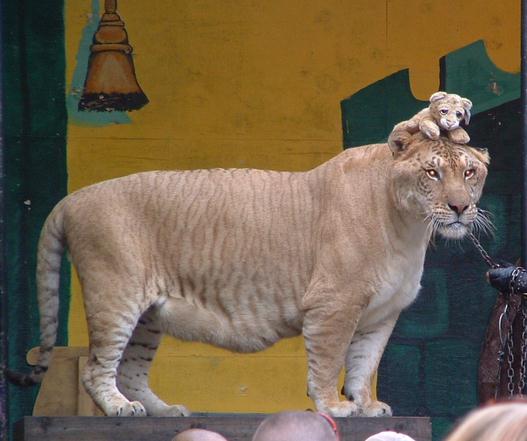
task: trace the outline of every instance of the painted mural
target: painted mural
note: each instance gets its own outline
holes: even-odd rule
[[[101,18],[96,32],[93,37],[93,43],[90,47],[90,54],[87,72],[82,94],[78,106],[79,111],[98,111],[102,112],[138,110],[148,103],[148,99],[140,87],[137,80],[132,57],[133,50],[128,40],[128,35],[123,22],[117,11],[117,0],[105,0],[104,13]]]
[[[33,278],[35,249],[41,223],[51,208],[63,195],[91,183],[144,170],[247,167],[284,170],[305,170],[316,166],[346,148],[385,140],[393,125],[427,106],[428,96],[440,89],[466,96],[475,103],[469,131],[473,145],[488,147],[493,158],[482,206],[495,214],[496,237],[485,242],[493,254],[511,259],[518,255],[519,219],[519,124],[519,5],[513,0],[489,3],[483,0],[451,1],[385,0],[256,2],[235,0],[160,0],[152,4],[144,1],[50,0],[44,9],[34,0],[12,0],[6,6],[9,17],[4,42],[9,67],[4,86],[7,102],[13,103],[7,116],[8,169],[9,251],[11,270],[9,274],[10,328],[9,364],[23,371],[26,364],[22,352],[38,344],[37,313]],[[449,246],[439,242],[427,258],[422,295],[400,320],[380,367],[378,395],[392,404],[396,415],[432,415],[436,439],[441,436],[456,418],[476,404],[477,367],[484,330],[495,296],[482,279],[485,268],[468,244]],[[215,348],[166,339],[153,367],[151,385],[165,401],[184,402],[194,411],[237,412],[269,412],[290,408],[308,408],[313,404],[305,395],[306,366],[302,340],[291,338],[260,354],[238,355]],[[86,79],[98,53],[93,40],[106,16],[125,23],[134,51],[120,53],[132,67],[135,84],[126,90],[144,95],[133,107],[103,105],[99,113],[82,97],[86,91],[105,96],[106,92]],[[88,344],[78,281],[65,264],[63,275],[60,345],[81,346]],[[12,420],[31,412],[35,393],[10,388]],[[129,45],[122,38],[105,44]]]

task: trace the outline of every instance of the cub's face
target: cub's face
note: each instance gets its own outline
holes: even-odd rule
[[[471,101],[454,94],[447,94],[443,92],[432,95],[431,99],[431,103],[429,107],[431,113],[434,119],[443,130],[450,131],[459,127],[462,120],[468,125],[470,118],[470,110],[472,106]]]
[[[429,227],[432,234],[438,233],[448,239],[461,239],[470,231],[479,229],[488,230],[491,225],[487,217],[476,205],[481,195],[486,177],[489,158],[486,150],[452,143],[445,138],[441,138],[437,141],[425,139],[421,136],[416,138],[408,144],[407,148],[395,156],[393,179],[394,192],[399,203],[408,209],[419,212]]]

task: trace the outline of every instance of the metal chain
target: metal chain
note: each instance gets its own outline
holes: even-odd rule
[[[501,346],[498,355],[499,368],[498,369],[498,380],[497,385],[500,384],[502,365],[505,354],[507,355],[507,378],[508,376],[507,390],[511,399],[514,395],[515,384],[514,357],[513,326],[514,319],[510,323],[505,341],[503,338],[502,319],[508,316],[508,302],[499,319],[499,331]],[[520,343],[520,363],[518,375],[518,392],[520,395],[524,394],[527,380],[527,293],[523,293],[522,306],[521,310],[522,318],[522,331]],[[501,266],[495,262],[474,235],[473,233],[469,233],[469,237],[485,262],[492,268],[498,268]],[[509,285],[509,293],[514,294],[518,293],[516,280],[523,269],[516,267],[511,274]],[[497,398],[499,386],[494,391]]]
[[[514,343],[513,339],[514,325],[514,320],[510,321],[507,339],[507,359],[508,363],[507,374],[508,380],[507,389],[509,394],[509,398],[512,398],[514,394],[515,384],[515,373],[513,365],[514,363]],[[521,271],[521,268],[516,267],[511,274],[511,277],[509,283],[509,293],[514,295],[517,291],[517,287],[516,280]],[[518,387],[520,391],[523,390],[521,371],[520,370],[518,381]],[[520,356],[520,361],[524,361],[523,350]],[[523,341],[521,343],[523,347]]]
[[[507,340],[507,360],[508,364],[507,371],[507,375],[508,379],[507,388],[510,399],[514,394],[514,374],[515,374],[513,366],[514,362],[514,358],[513,347],[514,349],[513,340],[513,321],[511,321],[508,333]]]
[[[511,277],[509,283],[509,291],[512,295],[513,294],[517,293],[517,289],[516,280],[519,275],[521,271],[521,268],[517,267],[516,267],[511,274]]]
[[[469,237],[478,251],[487,264],[492,268],[497,268],[501,266],[495,262],[494,261],[488,253],[483,247],[479,241],[472,232],[469,232]]]
[[[522,306],[522,325],[521,344],[520,367],[518,385],[518,394],[523,395],[525,391],[526,380],[527,370],[526,366],[527,362],[527,303],[526,299],[523,299]]]
[[[500,315],[498,323],[498,327],[500,343],[500,347],[498,353],[497,362],[498,360],[498,367],[496,381],[496,385],[495,389],[494,394],[495,399],[498,399],[499,387],[501,383],[503,365],[506,347],[506,337],[504,337],[503,323],[503,319],[508,317],[508,308],[510,304],[506,303],[504,309]]]

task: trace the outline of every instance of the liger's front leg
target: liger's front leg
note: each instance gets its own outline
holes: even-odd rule
[[[341,401],[337,390],[339,373],[343,366],[347,348],[352,338],[358,319],[354,318],[360,314],[360,307],[344,309],[338,303],[327,303],[314,306],[308,309],[305,314],[303,330],[308,360],[308,393],[319,411],[325,412],[335,417],[347,417],[357,414],[358,410],[357,405],[347,400]]]
[[[392,410],[388,404],[372,399],[371,384],[374,373],[377,369],[385,347],[392,332],[399,314],[396,314],[379,323],[356,331],[350,344],[346,358],[346,374],[344,390],[346,397],[354,402],[358,407],[359,414],[367,416],[388,416],[392,415]]]

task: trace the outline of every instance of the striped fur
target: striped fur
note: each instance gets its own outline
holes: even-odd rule
[[[487,168],[470,147],[452,145],[448,140],[431,141],[415,134],[402,153],[393,156],[385,143],[348,150],[309,172],[298,173],[238,169],[232,170],[163,171],[140,173],[91,185],[66,197],[54,208],[43,228],[39,246],[37,277],[42,339],[40,362],[30,378],[38,382],[48,364],[57,331],[58,287],[61,256],[67,247],[82,284],[90,341],[90,356],[82,377],[88,392],[107,415],[189,415],[183,405],[168,406],[149,389],[147,373],[163,333],[241,352],[259,351],[286,337],[304,334],[308,359],[308,390],[318,409],[334,416],[391,414],[388,404],[371,400],[370,381],[399,314],[417,296],[426,248],[430,238],[429,215],[439,207],[444,211],[450,196],[470,190],[471,205],[479,199]],[[433,160],[449,179],[444,182],[427,182],[423,176],[425,164]],[[477,182],[471,191],[462,173],[467,164],[477,165]],[[349,400],[340,401],[337,390],[338,372],[346,364],[345,392]],[[453,150],[459,153],[453,161],[445,160]],[[474,219],[460,220],[468,226]]]

